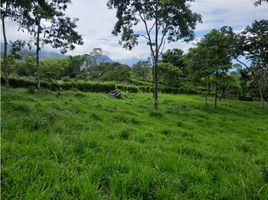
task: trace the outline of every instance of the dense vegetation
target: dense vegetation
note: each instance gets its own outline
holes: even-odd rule
[[[81,35],[77,31],[77,19],[71,19],[65,12],[72,0],[2,0],[0,4],[3,39],[3,53],[1,50],[1,84],[6,86],[1,87],[1,198],[6,199],[220,199],[237,200],[241,199],[268,200],[268,113],[266,101],[268,97],[268,20],[264,19],[252,22],[240,32],[227,25],[218,30],[214,29],[207,33],[191,48],[185,52],[178,48],[164,50],[165,44],[179,40],[190,41],[194,39],[194,33],[197,23],[201,22],[201,14],[191,11],[190,0],[107,0],[108,9],[115,9],[117,19],[112,34],[120,37],[120,44],[130,50],[139,44],[139,40],[143,37],[143,44],[147,44],[151,58],[139,61],[131,67],[111,60],[100,48],[95,48],[88,54],[40,60],[40,52],[45,45],[61,49],[62,54],[84,43]],[[30,41],[10,41],[6,31],[6,20],[14,21],[19,30],[30,34]],[[268,0],[254,0],[255,5],[260,6]],[[30,51],[25,50],[27,46],[34,50]]]
[[[174,95],[161,94],[160,99],[161,106],[159,112],[152,111],[151,100],[151,95],[142,93],[132,94],[124,93],[124,99],[118,100],[103,94],[70,91],[60,93],[47,90],[40,90],[35,92],[24,89],[10,89],[2,88],[2,132],[1,136],[2,148],[2,155],[1,159],[2,171],[1,190],[3,199],[263,199],[267,199],[268,193],[268,125],[267,110],[258,109],[258,104],[254,102],[242,102],[235,100],[222,100],[218,109],[214,110],[212,104],[214,99],[209,99],[209,110],[205,111],[202,98],[198,96]]]

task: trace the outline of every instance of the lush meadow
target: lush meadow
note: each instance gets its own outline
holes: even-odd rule
[[[204,110],[204,101],[203,97],[191,95],[176,95],[160,94],[159,102],[160,106],[159,112],[152,111],[152,95],[143,93],[123,93],[123,99],[116,99],[105,94],[91,93],[85,93],[77,91],[53,92],[46,90],[35,91],[24,89],[7,89],[2,86],[1,103],[1,185],[2,199],[227,199],[261,199],[266,200],[268,196],[268,110],[260,109],[257,102],[244,102],[236,100],[220,100],[218,109],[214,110],[211,98],[209,110]]]

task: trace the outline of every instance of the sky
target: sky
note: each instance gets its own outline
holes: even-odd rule
[[[116,20],[116,11],[108,9],[106,5],[107,0],[72,0],[72,3],[68,6],[67,15],[73,18],[79,18],[77,31],[82,35],[84,42],[84,46],[77,46],[76,49],[67,53],[69,55],[77,55],[91,52],[93,48],[102,48],[104,54],[108,55],[112,60],[131,65],[141,59],[147,59],[150,55],[150,51],[145,41],[141,39],[139,41],[139,45],[130,51],[123,49],[121,45],[118,42],[120,37],[116,37],[111,34]],[[255,20],[268,19],[268,4],[264,4],[261,6],[255,7],[252,0],[196,0],[191,5],[192,10],[202,15],[202,19],[203,23],[197,25],[195,32],[196,39],[188,43],[180,41],[170,44],[165,45],[165,50],[173,48],[180,48],[186,52],[189,48],[194,46],[196,42],[212,29],[214,28],[218,29],[225,25],[232,26],[235,31],[240,31]],[[29,35],[27,33],[19,32],[17,26],[13,22],[9,21],[7,24],[7,34],[8,40],[25,39],[29,39]],[[48,46],[44,46],[44,50],[58,52],[60,50],[55,50]],[[141,23],[137,28],[138,31],[143,31],[143,27]]]

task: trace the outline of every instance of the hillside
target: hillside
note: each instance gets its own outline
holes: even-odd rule
[[[243,102],[235,100],[223,100],[219,102],[219,108],[215,111],[210,101],[211,107],[208,112],[203,109],[204,98],[197,96],[160,94],[160,112],[152,112],[152,95],[140,93],[135,94],[125,93],[123,100],[118,100],[103,94],[68,91],[60,93],[43,90],[31,94],[25,89],[10,89],[2,88],[1,103],[1,126],[2,154],[1,161],[2,177],[1,190],[3,199],[229,199],[268,199],[268,111],[261,110],[256,102]]]

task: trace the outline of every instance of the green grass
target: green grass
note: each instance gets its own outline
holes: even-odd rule
[[[71,91],[59,93],[54,93],[47,91],[41,91],[31,94],[25,89],[10,89],[2,88],[1,115],[1,185],[2,199],[181,199],[244,199],[251,200],[268,198],[268,111],[261,110],[256,102],[242,102],[235,100],[221,100],[218,110],[213,110],[211,98],[208,112],[203,109],[204,99],[198,96],[160,94],[160,108],[159,112],[152,111],[152,94],[124,94],[124,99],[118,100],[104,94],[86,93]]]

